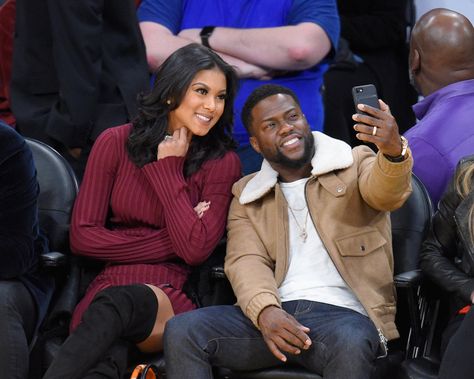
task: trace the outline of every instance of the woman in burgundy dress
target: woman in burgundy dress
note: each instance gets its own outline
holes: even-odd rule
[[[125,355],[130,342],[145,352],[161,351],[164,325],[173,315],[193,309],[194,305],[182,290],[192,266],[201,264],[211,253],[224,234],[228,209],[232,197],[231,187],[240,176],[240,162],[235,152],[231,131],[237,78],[233,69],[211,50],[195,43],[179,49],[164,62],[156,74],[156,81],[152,92],[139,98],[139,115],[133,123],[108,129],[97,139],[92,150],[72,216],[71,245],[74,253],[105,261],[105,268],[91,284],[85,296],[76,308],[72,322],[73,332],[59,351],[45,378],[81,378],[104,377],[119,378],[126,365]]]

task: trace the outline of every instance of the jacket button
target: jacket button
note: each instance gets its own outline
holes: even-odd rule
[[[365,251],[365,246],[363,245],[361,245],[360,248],[361,251]]]
[[[343,186],[337,186],[336,189],[337,193],[339,193],[343,192],[344,188]]]

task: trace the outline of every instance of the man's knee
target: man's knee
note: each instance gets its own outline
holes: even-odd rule
[[[379,341],[378,333],[375,327],[370,321],[366,323],[358,323],[357,325],[349,324],[342,325],[334,330],[334,352],[337,354],[348,354],[353,356],[358,355],[374,356],[375,357],[378,349]]]
[[[203,348],[208,345],[208,341],[222,334],[221,328],[224,321],[219,317],[220,311],[224,312],[221,308],[213,307],[207,307],[180,314],[174,317],[167,322],[164,333],[164,351],[169,346],[175,350],[179,341],[185,341],[182,343],[191,346],[199,346]]]
[[[164,334],[164,345],[166,351],[166,345],[169,344],[173,346],[177,344],[181,344],[181,341],[185,341],[194,337],[196,329],[200,327],[200,323],[194,316],[195,311],[191,311],[189,312],[183,313],[173,317],[166,324]]]

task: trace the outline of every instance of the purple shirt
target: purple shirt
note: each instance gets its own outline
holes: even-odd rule
[[[413,106],[414,111],[419,122],[404,134],[408,140],[414,159],[414,166],[413,171],[425,185],[436,209],[439,200],[454,172],[458,161],[463,157],[474,153],[474,79],[451,84],[431,94]]]

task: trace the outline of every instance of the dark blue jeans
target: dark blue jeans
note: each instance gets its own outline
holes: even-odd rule
[[[167,323],[164,339],[164,347],[167,375],[171,379],[197,379],[212,378],[212,366],[225,367],[235,370],[250,370],[266,368],[284,364],[273,356],[262,337],[261,333],[241,311],[237,306],[214,306],[203,308],[176,316]],[[310,328],[309,335],[313,342],[309,349],[296,356],[287,354],[288,362],[302,365],[312,372],[322,375],[325,379],[370,378],[379,347],[379,336],[373,322],[368,318],[352,310],[322,303],[301,300],[283,303],[284,310],[295,317],[301,324]]]
[[[0,344],[1,348],[0,359],[0,376],[4,377],[19,379],[26,379],[28,374],[29,350],[29,346],[35,330],[37,319],[36,305],[32,296],[28,290],[20,280],[0,280]]]

